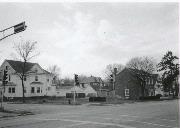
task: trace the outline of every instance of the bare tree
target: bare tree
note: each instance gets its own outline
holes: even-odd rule
[[[67,77],[66,76],[63,80],[63,82],[64,84],[62,85],[67,86],[72,86],[74,83],[74,79]]]
[[[105,71],[104,69],[105,76],[106,74],[106,79],[109,79],[111,74],[115,73],[114,72],[114,68],[117,68],[117,73],[121,72],[124,68],[125,66],[121,64],[113,63],[115,64],[111,64],[107,65]]]
[[[23,63],[20,68],[21,72],[16,72],[16,73],[19,77],[21,79],[22,87],[23,97],[22,95],[23,99],[23,103],[25,102],[25,98],[24,91],[25,93],[24,82],[24,77],[29,75],[32,72],[28,71],[28,67],[27,62],[28,64],[29,60],[38,55],[40,53],[35,53],[36,47],[35,47],[37,43],[38,42],[25,41],[27,42],[22,42],[14,46],[15,49],[17,54],[19,57],[19,58]]]
[[[54,75],[55,78],[59,79],[60,78],[60,74],[61,70],[60,67],[59,67],[56,65],[52,65],[51,67],[50,65],[48,69],[47,69],[50,73]]]
[[[133,58],[129,61],[128,62],[126,65],[127,68],[135,69],[145,71],[143,72],[152,73],[154,72],[156,68],[156,64],[154,59],[150,57],[137,57]]]
[[[88,76],[82,74],[78,76],[79,82],[82,82],[83,80],[88,78]]]
[[[151,76],[149,75],[151,74],[155,71],[156,65],[156,64],[153,58],[147,57],[134,57],[136,58],[132,58],[126,65],[126,67],[132,70],[139,82],[141,86],[142,96],[144,96],[146,81],[147,77]]]
[[[60,86],[61,84],[60,78],[60,74],[61,70],[60,67],[59,67],[56,65],[52,65],[51,67],[50,65],[48,69],[47,69],[53,76],[53,81],[56,85]]]

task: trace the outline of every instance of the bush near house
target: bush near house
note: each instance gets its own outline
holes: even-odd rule
[[[106,102],[106,97],[89,97],[89,102]]]
[[[85,93],[76,93],[76,98],[85,98]],[[75,93],[66,93],[66,98],[73,98],[74,94]]]
[[[157,96],[152,96],[140,97],[139,100],[160,100],[160,95],[155,95]]]

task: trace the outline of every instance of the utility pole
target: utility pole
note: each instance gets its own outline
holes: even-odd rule
[[[114,98],[116,94],[115,93],[115,86],[116,78],[115,80],[117,72],[117,68],[114,68],[113,75],[113,94]]]
[[[79,85],[78,75],[76,74],[74,74],[74,96],[73,94],[74,98],[73,96],[74,101],[74,105],[76,101],[75,96],[76,98],[75,86],[78,85]]]
[[[2,30],[0,30],[0,34],[1,32],[3,37],[1,39],[0,37],[0,41],[1,41],[6,38],[10,36],[18,33],[23,31],[28,27],[25,25],[25,21],[23,22],[22,22],[18,24],[7,28]],[[5,88],[6,81],[7,77],[7,71],[4,70],[3,78],[1,90],[1,109],[3,110],[4,109],[3,106],[3,99]],[[10,33],[6,35],[5,32],[9,30],[12,30],[13,28],[13,32]]]
[[[7,71],[8,72],[7,70],[4,70],[3,77],[2,85],[1,90],[1,109],[4,110],[3,105],[3,100],[5,88],[5,86],[7,83],[7,81],[6,81],[8,77]]]
[[[75,97],[75,80],[74,83],[74,89],[73,100],[75,105],[76,100],[75,99],[76,95]]]
[[[1,108],[3,111],[3,97],[4,93],[3,95],[4,90],[3,89],[3,85],[1,88]]]

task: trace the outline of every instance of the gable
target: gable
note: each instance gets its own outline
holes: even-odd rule
[[[45,70],[41,68],[41,66],[39,64],[35,64],[35,66],[34,64],[30,70],[34,72],[38,73],[42,74],[40,73],[45,73]]]
[[[132,73],[131,75],[130,71],[126,68],[124,69],[119,73],[116,75],[116,80],[120,78],[122,78],[122,79],[127,77],[131,77]]]
[[[1,75],[2,73],[3,75],[3,71],[6,70],[6,66],[8,66],[8,73],[14,73],[15,71],[9,63],[5,60],[2,64],[0,68]]]

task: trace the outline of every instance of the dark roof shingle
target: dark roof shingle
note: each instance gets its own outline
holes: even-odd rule
[[[23,72],[23,64],[25,64],[21,61],[10,60],[6,60],[10,65],[16,72],[21,73]],[[26,66],[25,71],[25,72],[30,71],[31,68],[36,64],[38,63],[33,63],[27,62],[25,68]]]

